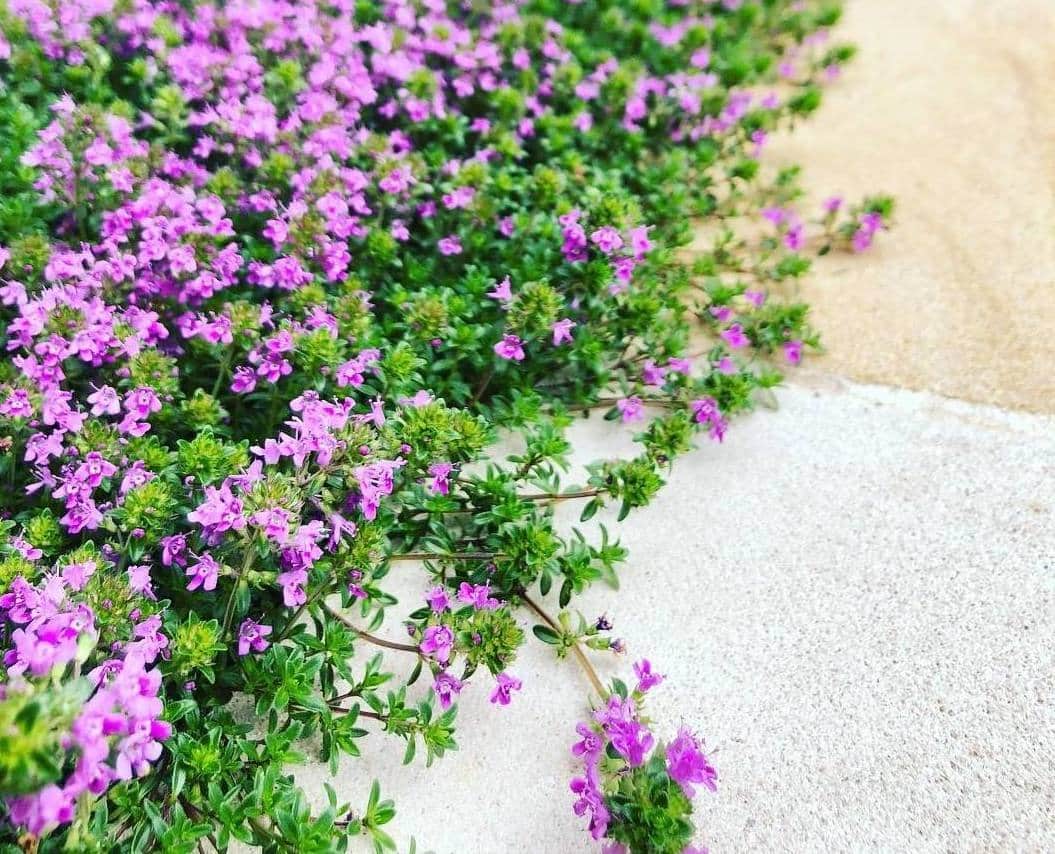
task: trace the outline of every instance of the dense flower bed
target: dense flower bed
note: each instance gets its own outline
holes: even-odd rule
[[[537,639],[582,666],[590,686],[572,753],[581,765],[568,802],[608,852],[690,852],[698,841],[691,799],[717,781],[698,734],[649,720],[646,698],[663,678],[638,655],[628,682],[601,683],[588,657],[624,652],[607,619],[586,620],[568,606],[590,583],[614,581],[627,553],[592,516],[623,517],[655,496],[670,465],[700,436],[715,440],[818,341],[793,293],[814,252],[866,249],[891,213],[887,198],[802,210],[797,170],[761,166],[768,135],[810,114],[852,50],[826,42],[839,6],[812,0],[635,0],[499,2],[0,0],[0,314],[8,355],[0,367],[0,611],[5,671],[0,692],[0,782],[6,846],[41,851],[188,851],[243,840],[274,851],[341,852],[356,833],[388,851],[394,807],[373,786],[367,804],[311,810],[287,769],[309,752],[336,768],[366,737],[394,736],[408,761],[432,761],[454,747],[456,697],[481,681],[496,707],[518,701],[517,649]],[[637,457],[596,461],[585,484],[568,483],[568,425],[595,409],[637,430]],[[421,573],[422,600],[403,604],[385,590],[389,571]],[[713,229],[713,245],[691,257],[677,253],[701,218]],[[554,526],[554,504],[581,501],[581,530]],[[231,711],[236,696],[252,701],[252,722]],[[517,454],[496,451],[499,436],[519,437]],[[392,658],[412,661],[411,678],[395,677]]]

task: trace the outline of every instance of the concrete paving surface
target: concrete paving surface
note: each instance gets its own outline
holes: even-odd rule
[[[935,395],[859,385],[808,372],[781,393],[779,411],[757,413],[735,424],[723,445],[708,444],[684,460],[657,501],[619,527],[631,554],[619,593],[600,587],[589,594],[583,611],[590,619],[606,611],[630,649],[626,658],[601,661],[601,674],[627,673],[637,656],[648,656],[667,678],[649,707],[662,736],[685,723],[706,737],[720,775],[718,795],[698,795],[700,839],[716,851],[1055,851],[1055,561],[1055,419],[950,401]],[[372,737],[365,758],[346,762],[336,784],[342,797],[362,801],[375,775],[397,801],[396,839],[442,854],[529,852],[560,854],[596,851],[572,811],[567,781],[575,765],[568,751],[588,688],[573,663],[553,660],[550,648],[534,643],[513,669],[525,686],[509,708],[490,706],[484,681],[462,694],[458,750],[430,768],[401,766],[397,743]],[[582,461],[632,448],[627,432],[595,419],[575,428]],[[313,790],[328,776],[323,769],[302,769],[299,778]],[[406,602],[420,594],[421,577],[407,570]]]

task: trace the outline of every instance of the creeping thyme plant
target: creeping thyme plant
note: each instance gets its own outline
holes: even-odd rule
[[[591,659],[624,651],[607,621],[583,618],[572,603],[591,583],[615,583],[628,555],[600,520],[621,519],[654,498],[672,464],[698,440],[721,440],[729,421],[763,398],[818,340],[794,291],[816,253],[865,249],[892,214],[885,197],[807,210],[797,170],[765,165],[766,138],[811,114],[853,49],[827,41],[840,9],[830,0],[78,0],[0,0],[0,322],[7,354],[0,367],[0,821],[2,851],[223,851],[237,841],[275,852],[343,852],[355,835],[388,852],[394,807],[375,782],[365,803],[346,804],[335,787],[321,809],[294,784],[289,765],[311,758],[337,766],[366,740],[386,738],[411,761],[429,765],[455,747],[456,698],[476,682],[500,710],[533,688],[517,677],[517,650],[539,641],[582,668],[584,720],[567,722],[576,772],[566,804],[607,852],[693,852],[706,834],[692,824],[692,797],[717,783],[699,733],[649,719],[646,698],[663,677],[635,653],[623,680],[601,681]],[[593,411],[636,430],[637,456],[593,462],[586,482],[570,482],[568,427]],[[398,602],[386,584],[395,573],[420,577],[420,599]],[[557,502],[579,502],[582,522],[570,531],[553,521]],[[700,223],[710,242],[691,255],[683,251]]]

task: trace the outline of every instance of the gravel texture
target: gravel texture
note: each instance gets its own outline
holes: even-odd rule
[[[588,617],[607,611],[630,648],[623,675],[636,656],[647,655],[668,677],[651,707],[666,736],[684,721],[706,736],[720,775],[719,793],[699,795],[701,840],[721,851],[1055,851],[1055,643],[1055,420],[1041,416],[1008,413],[919,393],[850,384],[825,375],[801,374],[781,395],[779,411],[759,413],[735,424],[723,446],[707,445],[683,461],[656,503],[620,526],[632,556],[619,593],[599,588],[585,604]],[[526,686],[508,709],[489,706],[485,682],[470,686],[461,702],[459,749],[430,769],[400,766],[398,745],[374,738],[364,760],[350,760],[337,784],[341,797],[364,801],[370,778],[378,775],[398,804],[397,837],[439,854],[595,851],[571,811],[566,783],[573,766],[568,750],[587,687],[572,662],[555,662],[541,644],[533,644],[514,669]],[[582,462],[630,446],[625,432],[595,419],[575,429]],[[327,776],[321,769],[305,769],[301,780],[315,787]],[[405,587],[409,599],[420,591],[420,580]]]

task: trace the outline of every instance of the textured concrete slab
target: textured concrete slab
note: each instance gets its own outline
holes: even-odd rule
[[[866,258],[831,257],[823,260],[803,290],[828,349],[827,368],[860,380],[933,390],[954,398],[1055,413],[1055,188],[1055,101],[1050,92],[1055,70],[1055,3],[1047,0],[848,0],[845,18],[834,37],[857,44],[861,53],[828,93],[819,115],[773,146],[771,157],[804,166],[807,185],[821,197],[840,192],[852,199],[868,192],[890,192],[898,198],[897,225]]]
[[[682,463],[658,501],[621,527],[632,556],[619,593],[600,588],[588,597],[587,617],[607,612],[631,650],[620,667],[645,654],[668,676],[651,708],[665,736],[684,723],[697,727],[714,750],[721,785],[717,796],[700,795],[701,840],[717,851],[1039,851],[1055,849],[1055,536],[1055,420],[945,400],[934,395],[847,384],[835,378],[805,374],[780,395],[781,408],[738,422],[723,446],[707,445]],[[572,663],[550,660],[549,649],[535,643],[514,669],[525,688],[508,709],[489,706],[483,682],[462,695],[458,750],[430,769],[400,766],[398,745],[375,738],[364,760],[348,760],[336,785],[342,797],[364,800],[371,779],[378,775],[398,804],[397,832],[402,851],[410,835],[439,854],[471,852],[568,854],[595,850],[572,814],[566,783],[573,766],[568,750],[587,687]],[[582,461],[630,446],[625,432],[594,419],[575,431]],[[408,569],[405,585],[410,600],[420,593],[420,580]],[[305,768],[300,779],[316,787],[326,772]]]

